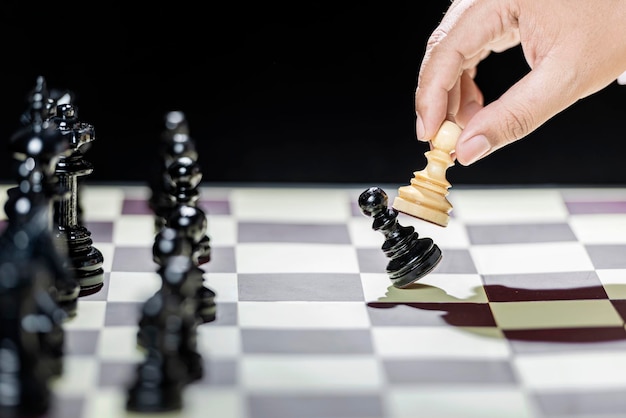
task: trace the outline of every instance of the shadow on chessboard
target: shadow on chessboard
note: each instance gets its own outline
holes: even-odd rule
[[[399,316],[413,325],[419,325],[420,321],[427,325],[432,324],[432,316],[422,315],[424,311],[438,311],[442,313],[435,321],[441,320],[464,331],[487,337],[529,342],[560,343],[594,343],[626,341],[626,332],[624,320],[626,316],[626,300],[611,300],[603,286],[550,289],[539,289],[517,288],[499,285],[485,285],[473,289],[474,294],[464,299],[451,296],[439,287],[416,283],[404,289],[389,286],[385,295],[377,300],[368,303],[368,307],[383,310],[397,310],[382,315],[394,316],[397,324]],[[612,285],[610,294],[626,294],[626,285]],[[410,314],[402,307],[416,309],[423,312]],[[477,296],[484,293],[488,297],[484,300]]]

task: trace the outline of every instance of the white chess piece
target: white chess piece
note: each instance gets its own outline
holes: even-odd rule
[[[393,208],[408,215],[425,220],[444,227],[447,226],[452,206],[447,199],[448,190],[451,186],[446,177],[446,170],[454,164],[452,156],[458,138],[461,133],[461,127],[450,121],[444,121],[435,137],[431,142],[433,148],[425,153],[427,164],[423,170],[414,172],[414,176],[409,185],[400,187],[393,204]]]

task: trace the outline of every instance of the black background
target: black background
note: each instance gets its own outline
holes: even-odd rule
[[[91,182],[146,182],[156,160],[155,149],[167,110],[183,110],[198,148],[205,181],[219,183],[407,183],[415,170],[423,168],[427,146],[415,139],[413,96],[417,73],[428,35],[435,28],[449,2],[442,0],[424,2],[412,1],[269,2],[187,5],[183,2],[132,9],[129,4],[90,3],[88,8],[62,7],[39,8],[8,3],[0,19],[2,41],[1,88],[4,97],[0,136],[7,141],[19,125],[19,119],[38,74],[45,76],[49,88],[72,90],[81,120],[95,126],[96,139],[86,156],[94,166]],[[454,166],[447,171],[451,184],[626,184],[626,170],[622,155],[625,137],[626,87],[613,84],[560,114],[532,134],[470,167]],[[488,101],[493,100],[528,70],[520,50],[516,49],[490,56],[480,67],[477,79]],[[0,147],[0,180],[13,180],[9,153]]]

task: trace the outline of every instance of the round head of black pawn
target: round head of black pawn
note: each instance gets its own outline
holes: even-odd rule
[[[380,213],[386,211],[388,208],[388,196],[380,187],[371,187],[362,192],[360,196],[359,195],[358,203],[362,213],[367,216],[375,216]]]
[[[185,114],[180,111],[171,111],[165,115],[165,130],[163,133],[159,151],[163,158],[166,168],[176,159],[185,156],[198,161],[198,154],[195,146],[195,142],[190,136],[189,129]]]
[[[196,149],[194,141],[186,134],[181,133],[177,133],[172,135],[171,139],[163,143],[161,147],[160,152],[163,158],[165,167],[169,167],[174,162],[178,159],[184,157],[188,158],[194,161],[198,161],[198,153]]]
[[[167,226],[173,229],[194,242],[197,243],[205,236],[208,225],[207,217],[204,211],[197,207],[183,204],[184,205],[177,205],[172,212],[167,221]]]
[[[170,134],[182,133],[183,134],[189,134],[189,130],[187,121],[185,113],[181,111],[171,111],[165,114],[165,124],[166,130],[165,135]]]
[[[203,174],[201,170],[198,162],[188,157],[184,156],[171,163],[167,170],[167,175],[169,179],[171,188],[174,189],[177,187],[186,189],[198,187],[202,179]]]
[[[179,233],[176,229],[165,227],[155,236],[155,240],[153,246],[153,260],[159,265],[164,265],[170,257],[183,255],[190,258],[193,253],[193,249],[190,241],[183,233]]]

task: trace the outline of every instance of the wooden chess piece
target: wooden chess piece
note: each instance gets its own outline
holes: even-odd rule
[[[435,224],[443,227],[447,226],[452,206],[447,198],[448,190],[451,186],[446,177],[446,170],[454,164],[451,154],[454,150],[458,138],[461,132],[461,127],[450,121],[444,121],[435,137],[431,141],[432,149],[426,152],[427,165],[423,170],[414,172],[414,176],[409,185],[398,188],[398,195],[394,200],[392,207],[400,212]]]

